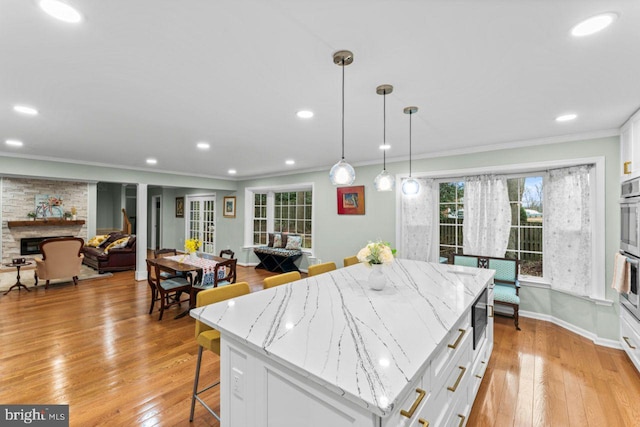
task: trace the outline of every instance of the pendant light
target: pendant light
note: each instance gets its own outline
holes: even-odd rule
[[[403,194],[409,196],[418,194],[420,190],[420,185],[418,181],[412,178],[412,168],[411,170],[412,162],[412,137],[411,116],[418,111],[418,107],[413,106],[404,108],[404,113],[409,115],[409,175],[408,179],[404,180],[402,184],[402,190]]]
[[[355,170],[350,164],[345,161],[344,154],[344,71],[344,67],[352,63],[354,58],[352,52],[344,50],[334,53],[333,58],[334,63],[342,67],[342,155],[341,160],[332,167],[329,174],[332,185],[351,185],[355,180]]]
[[[392,191],[395,185],[395,181],[391,175],[386,170],[386,151],[389,147],[386,142],[386,95],[392,93],[394,86],[385,84],[386,85],[381,85],[376,88],[376,93],[383,96],[383,145],[379,147],[383,150],[383,171],[374,179],[374,184],[377,191]]]

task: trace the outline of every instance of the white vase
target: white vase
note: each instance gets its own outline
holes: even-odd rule
[[[371,266],[372,270],[369,275],[368,282],[370,289],[378,291],[382,290],[386,284],[386,277],[382,269],[382,264],[372,264]]]
[[[198,256],[196,252],[191,252],[189,253],[190,259],[194,261],[198,259]]]

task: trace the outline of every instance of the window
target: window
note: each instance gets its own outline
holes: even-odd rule
[[[464,182],[443,182],[439,184],[439,210],[440,250],[440,257],[445,257],[449,260],[452,253],[462,253],[463,239],[463,231],[464,210],[463,206],[464,202]]]
[[[511,207],[512,217],[511,231],[505,257],[520,260],[520,275],[543,277],[543,176],[522,176],[507,179],[507,185]],[[452,253],[463,253],[464,189],[464,182],[457,180],[439,183],[439,204],[440,256],[449,258]]]
[[[246,232],[247,246],[267,245],[268,233],[281,232],[297,234],[302,236],[302,248],[309,249],[313,247],[312,241],[313,231],[313,190],[311,184],[300,187],[262,188],[246,188],[246,200],[253,200],[253,209],[249,210],[251,215],[246,226]]]
[[[512,215],[511,231],[505,257],[519,259],[520,275],[543,277],[543,176],[528,176],[517,178],[508,179],[507,183]]]
[[[255,193],[254,196],[253,223],[253,244],[258,245],[267,245],[267,193]]]
[[[279,232],[294,233],[303,236],[302,248],[312,248],[312,191],[298,191],[296,192],[278,192],[274,193],[274,232]]]

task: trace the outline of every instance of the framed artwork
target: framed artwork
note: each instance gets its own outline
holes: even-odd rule
[[[349,187],[341,187],[337,188],[337,196],[338,214],[343,215],[365,215],[365,207],[364,186],[351,186]]]
[[[236,197],[234,196],[225,196],[223,200],[223,216],[227,218],[235,218],[236,214]]]
[[[176,218],[184,218],[184,197],[176,197],[175,210],[175,214]]]
[[[40,194],[35,196],[35,211],[37,219],[56,218],[63,218],[64,213],[63,198],[59,195]]]

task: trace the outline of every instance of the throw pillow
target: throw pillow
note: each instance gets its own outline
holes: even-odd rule
[[[92,238],[86,243],[86,246],[95,247],[97,247],[108,238],[108,235],[97,235]]]
[[[294,250],[298,250],[301,248],[302,240],[302,236],[298,235],[289,235],[287,239],[287,243],[285,249]]]
[[[117,240],[126,237],[120,233],[116,232],[114,232],[107,235],[107,239],[106,239],[98,246],[101,247],[106,247],[110,244]]]
[[[112,249],[123,248],[126,246],[129,240],[129,237],[124,237],[122,238],[117,240],[108,245],[103,252],[104,254],[108,254]]]
[[[282,235],[278,233],[276,234],[274,234],[274,238],[273,247],[276,248],[282,248],[283,246]]]
[[[274,243],[274,233],[269,233],[268,236],[268,242],[267,246],[272,247],[273,247]]]

